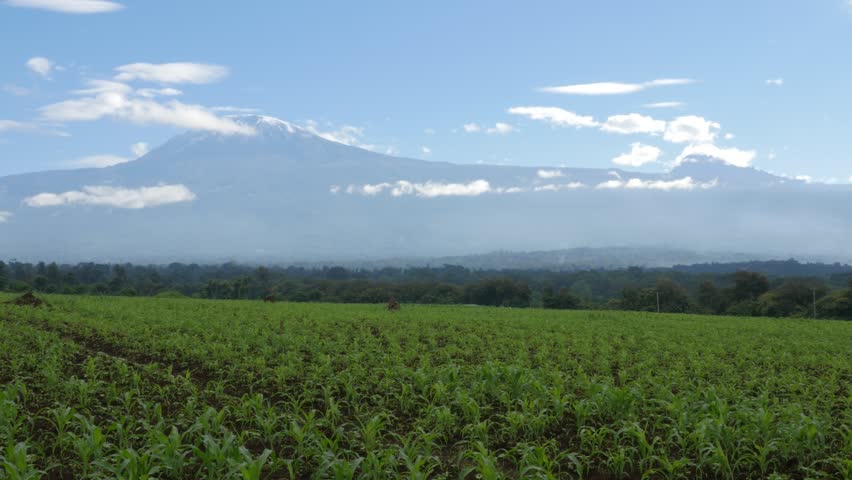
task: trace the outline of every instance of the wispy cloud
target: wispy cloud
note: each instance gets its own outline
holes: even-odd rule
[[[421,152],[424,156],[428,156],[431,155],[432,151],[431,148],[424,146],[421,147]]]
[[[150,150],[148,144],[144,142],[138,142],[130,145],[130,150],[134,156],[130,157],[110,154],[92,155],[84,157],[68,162],[69,166],[80,168],[103,168],[129,162],[138,158],[146,154]]]
[[[487,134],[494,135],[507,135],[517,130],[512,125],[504,123],[497,122],[493,127],[489,127],[486,131]]]
[[[226,67],[218,65],[184,62],[158,64],[144,63],[136,63],[119,66],[115,70],[119,72],[114,79],[124,82],[138,80],[150,82],[174,84],[205,84],[217,81],[228,75],[229,71]]]
[[[108,186],[84,186],[81,191],[71,191],[60,193],[42,193],[25,199],[24,204],[35,208],[69,205],[87,205],[104,206],[127,209],[139,209],[191,201],[197,197],[183,184],[174,184],[172,185],[159,185],[151,187],[127,188]]]
[[[540,178],[547,179],[562,177],[564,173],[558,169],[539,169],[537,172],[537,176]]]
[[[476,196],[494,191],[487,180],[477,180],[467,183],[446,183],[429,181],[420,183],[400,180],[392,183],[388,182],[376,184],[368,184],[360,186],[350,185],[345,189],[346,193],[374,196],[386,191],[395,197],[410,195],[426,198],[430,198],[446,196]]]
[[[506,135],[518,131],[514,126],[507,123],[498,122],[490,127],[484,124],[472,123],[464,124],[462,128],[465,133],[474,133],[483,132],[490,135]]]
[[[26,96],[31,93],[30,89],[16,85],[12,84],[5,84],[0,86],[0,90],[16,96]]]
[[[130,148],[135,157],[140,157],[146,155],[150,151],[150,147],[148,143],[142,142],[139,142],[132,144]]]
[[[245,114],[257,113],[261,112],[261,109],[255,108],[250,108],[231,106],[214,106],[209,109],[214,112]]]
[[[747,167],[751,165],[756,155],[755,150],[743,150],[736,148],[722,148],[712,144],[697,144],[693,145],[688,145],[679,156],[675,159],[674,164],[676,166],[688,161],[690,157],[695,155],[702,156],[709,156],[720,160],[730,165],[740,167]]]
[[[303,128],[307,131],[311,133],[327,140],[346,145],[362,148],[369,150],[376,151],[379,147],[373,144],[365,143],[362,139],[364,135],[364,131],[363,127],[358,127],[350,125],[344,125],[332,130],[324,130],[320,128],[320,124],[313,120],[308,120],[305,124]]]
[[[540,91],[550,93],[580,95],[612,95],[636,93],[651,88],[664,86],[681,85],[689,84],[695,81],[691,79],[681,78],[664,78],[641,83],[604,82],[545,87],[541,88]]]
[[[765,81],[766,85],[778,87],[780,87],[784,85],[784,79],[779,77],[780,78],[768,79]]]
[[[0,132],[7,131],[25,131],[33,129],[35,126],[30,123],[21,122],[9,120],[0,120]]]
[[[584,116],[556,107],[527,106],[509,108],[507,113],[523,116],[535,120],[545,121],[555,126],[568,127],[595,127],[599,125],[592,116]]]
[[[108,167],[128,162],[136,159],[148,153],[151,150],[148,144],[144,142],[138,142],[131,145],[129,149],[133,155],[132,157],[108,154],[94,155],[80,158],[69,163],[72,166],[86,168],[101,168]]]
[[[686,105],[682,102],[678,101],[669,101],[667,102],[660,102],[644,104],[643,106],[646,108],[664,109],[665,108],[677,108]]]
[[[0,211],[0,223],[4,223],[7,222],[12,215],[12,213],[7,211]]]
[[[617,165],[624,166],[639,167],[647,164],[656,162],[661,154],[661,149],[657,147],[649,145],[645,145],[638,142],[631,144],[631,151],[613,158],[612,162]]]
[[[693,115],[677,117],[669,123],[663,136],[664,140],[674,143],[712,143],[717,135],[717,130],[721,127],[719,123],[707,120],[702,117]]]
[[[57,130],[52,127],[39,124],[40,123],[14,121],[10,120],[4,120],[0,119],[0,133],[5,131],[10,132],[15,132],[65,137],[69,137],[71,135],[65,131]]]
[[[533,190],[535,192],[546,192],[550,191],[571,190],[582,188],[586,188],[586,185],[580,182],[571,182],[563,184],[547,184],[534,187]]]
[[[34,57],[29,59],[26,63],[27,68],[44,78],[50,78],[50,74],[54,67],[54,63],[50,60],[44,57]]]
[[[598,189],[617,189],[640,190],[658,190],[665,191],[680,190],[709,189],[718,186],[718,181],[714,181],[703,183],[696,182],[690,177],[683,178],[674,180],[645,180],[637,178],[632,178],[628,180],[615,179],[600,183],[595,187]]]
[[[104,154],[100,155],[92,155],[80,158],[68,163],[71,167],[85,168],[103,168],[125,163],[132,160],[132,158],[119,156],[119,155]]]
[[[6,5],[17,7],[38,9],[64,13],[77,14],[87,14],[111,12],[125,8],[122,4],[110,1],[102,0],[6,0]]]
[[[651,117],[642,115],[635,113],[626,114],[610,116],[601,126],[602,131],[613,133],[628,134],[644,133],[647,134],[657,134],[666,131],[666,122],[661,120],[656,120]]]
[[[143,89],[139,89],[135,92],[140,96],[150,98],[165,96],[179,96],[184,93],[180,90],[172,88],[153,89],[147,88]]]
[[[196,130],[206,130],[226,134],[236,134],[251,135],[256,133],[253,127],[240,124],[231,119],[219,117],[205,106],[188,104],[173,100],[161,103],[152,98],[141,96],[130,86],[120,82],[101,80],[91,80],[87,83],[89,88],[73,92],[81,97],[47,105],[39,109],[42,119],[57,121],[91,121],[103,118],[113,118],[140,124],[161,124]]]

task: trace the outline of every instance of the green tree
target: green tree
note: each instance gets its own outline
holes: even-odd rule
[[[33,287],[36,291],[43,292],[47,292],[49,284],[47,277],[43,275],[37,275],[33,281]]]
[[[543,291],[542,298],[542,307],[548,309],[574,309],[579,308],[580,302],[578,298],[571,294],[569,290],[565,288],[560,289],[558,293],[555,293],[552,287],[548,287]]]
[[[734,287],[728,290],[728,294],[734,302],[752,301],[757,300],[760,296],[769,291],[770,285],[766,276],[757,272],[739,271],[734,274]]]
[[[127,273],[125,267],[121,265],[114,265],[112,269],[113,274],[112,278],[109,282],[109,291],[113,293],[119,293],[126,285],[128,280],[127,277]]]
[[[6,264],[2,261],[0,261],[0,290],[6,289],[8,285],[8,270]]]
[[[686,289],[678,283],[671,279],[667,278],[661,278],[657,280],[657,291],[660,297],[660,309],[662,312],[681,313],[688,311],[690,303],[688,293]]]
[[[52,262],[47,266],[45,275],[47,279],[50,286],[57,289],[61,286],[61,280],[60,271],[58,265],[54,262]]]
[[[699,306],[704,313],[715,314],[719,314],[725,310],[725,301],[724,296],[721,291],[717,288],[713,282],[708,280],[701,283],[698,288],[697,295],[697,301]]]

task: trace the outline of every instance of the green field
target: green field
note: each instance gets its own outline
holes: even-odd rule
[[[376,305],[297,304],[177,299],[48,296],[49,307],[0,306],[0,479],[42,478],[203,479],[244,478],[588,478],[592,479],[789,478],[852,478],[852,326],[851,322],[442,306],[408,306],[393,314]]]

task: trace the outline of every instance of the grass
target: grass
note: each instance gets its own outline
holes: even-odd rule
[[[48,296],[48,308],[0,306],[0,479],[43,478],[203,479],[314,478],[588,478],[592,479],[783,478],[852,478],[852,322],[628,313],[405,305],[394,314],[377,305],[298,304],[178,299]]]

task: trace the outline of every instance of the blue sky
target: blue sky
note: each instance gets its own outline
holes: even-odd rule
[[[852,181],[852,95],[852,3],[848,0],[686,2],[682,1],[424,2],[374,1],[252,2],[51,0],[0,0],[0,174],[107,164],[130,159],[187,128],[228,130],[227,108],[252,109],[310,127],[329,138],[403,156],[464,163],[606,167],[618,164],[629,169],[660,171],[669,168],[685,152],[714,153],[732,163],[790,175],[842,182]]]

